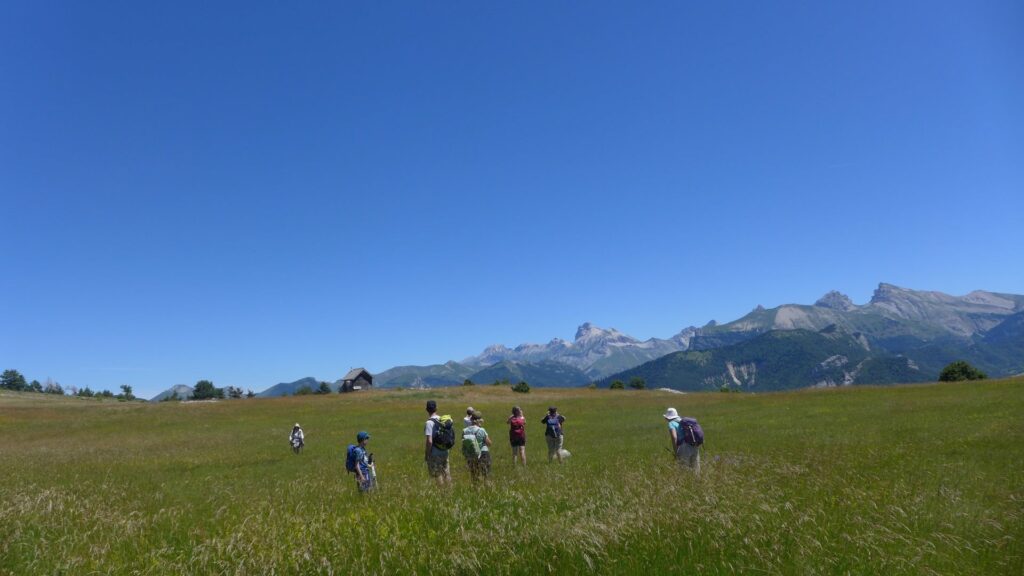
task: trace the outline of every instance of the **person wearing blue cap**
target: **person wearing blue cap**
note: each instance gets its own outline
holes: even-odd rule
[[[366,492],[375,488],[376,484],[376,476],[373,461],[373,455],[368,453],[366,449],[370,434],[365,431],[360,431],[357,435],[357,440],[358,444],[354,447],[352,456],[355,460],[355,470],[357,486],[360,492]]]

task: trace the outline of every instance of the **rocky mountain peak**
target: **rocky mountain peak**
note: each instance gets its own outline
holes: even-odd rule
[[[874,292],[871,300],[871,304],[893,300],[905,295],[910,292],[910,291],[892,284],[884,283],[880,283],[878,287]]]
[[[576,341],[598,337],[609,333],[610,331],[605,330],[598,327],[589,322],[586,322],[579,326],[576,333],[575,338]]]
[[[844,311],[848,311],[852,310],[856,307],[848,296],[840,292],[833,290],[822,296],[819,300],[815,302],[815,306]]]

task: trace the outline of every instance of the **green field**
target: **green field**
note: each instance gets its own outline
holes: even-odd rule
[[[525,395],[492,386],[179,404],[149,404],[0,393],[0,574],[539,574],[543,573],[666,574],[1024,574],[1024,379],[980,383],[818,390],[758,395],[710,393],[683,396],[649,391],[537,390]],[[473,487],[461,459],[453,459],[454,487],[444,491],[428,481],[422,458],[423,402],[435,397],[443,413],[460,414],[468,403],[483,411],[496,448],[492,482]],[[700,419],[707,436],[701,479],[677,470],[671,460],[662,413],[669,405]],[[363,497],[344,473],[343,450],[359,429],[370,430],[380,481],[378,493]],[[574,457],[563,466],[546,464],[539,420],[551,402],[566,416],[566,445]],[[528,418],[528,470],[512,469],[504,419],[513,403],[521,403]],[[307,432],[306,452],[293,456],[285,439],[296,420]]]

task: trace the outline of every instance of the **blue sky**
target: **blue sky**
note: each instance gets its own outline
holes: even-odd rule
[[[462,359],[493,343],[517,344],[571,336],[587,320],[643,338],[670,336],[686,326],[735,319],[759,304],[809,303],[833,288],[864,304],[879,281],[961,295],[974,289],[1024,293],[1024,33],[1024,5],[1018,2],[598,2],[428,3],[308,2],[170,3],[33,1],[0,5],[0,212],[3,216],[0,363],[37,379],[110,390],[128,382],[140,396],[203,378],[256,390],[309,375],[334,380],[355,365],[371,369]]]

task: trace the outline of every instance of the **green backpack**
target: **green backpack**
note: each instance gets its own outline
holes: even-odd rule
[[[477,437],[477,432],[480,428],[476,426],[472,426],[463,430],[462,453],[467,458],[478,458],[481,456],[482,452],[480,443]]]

